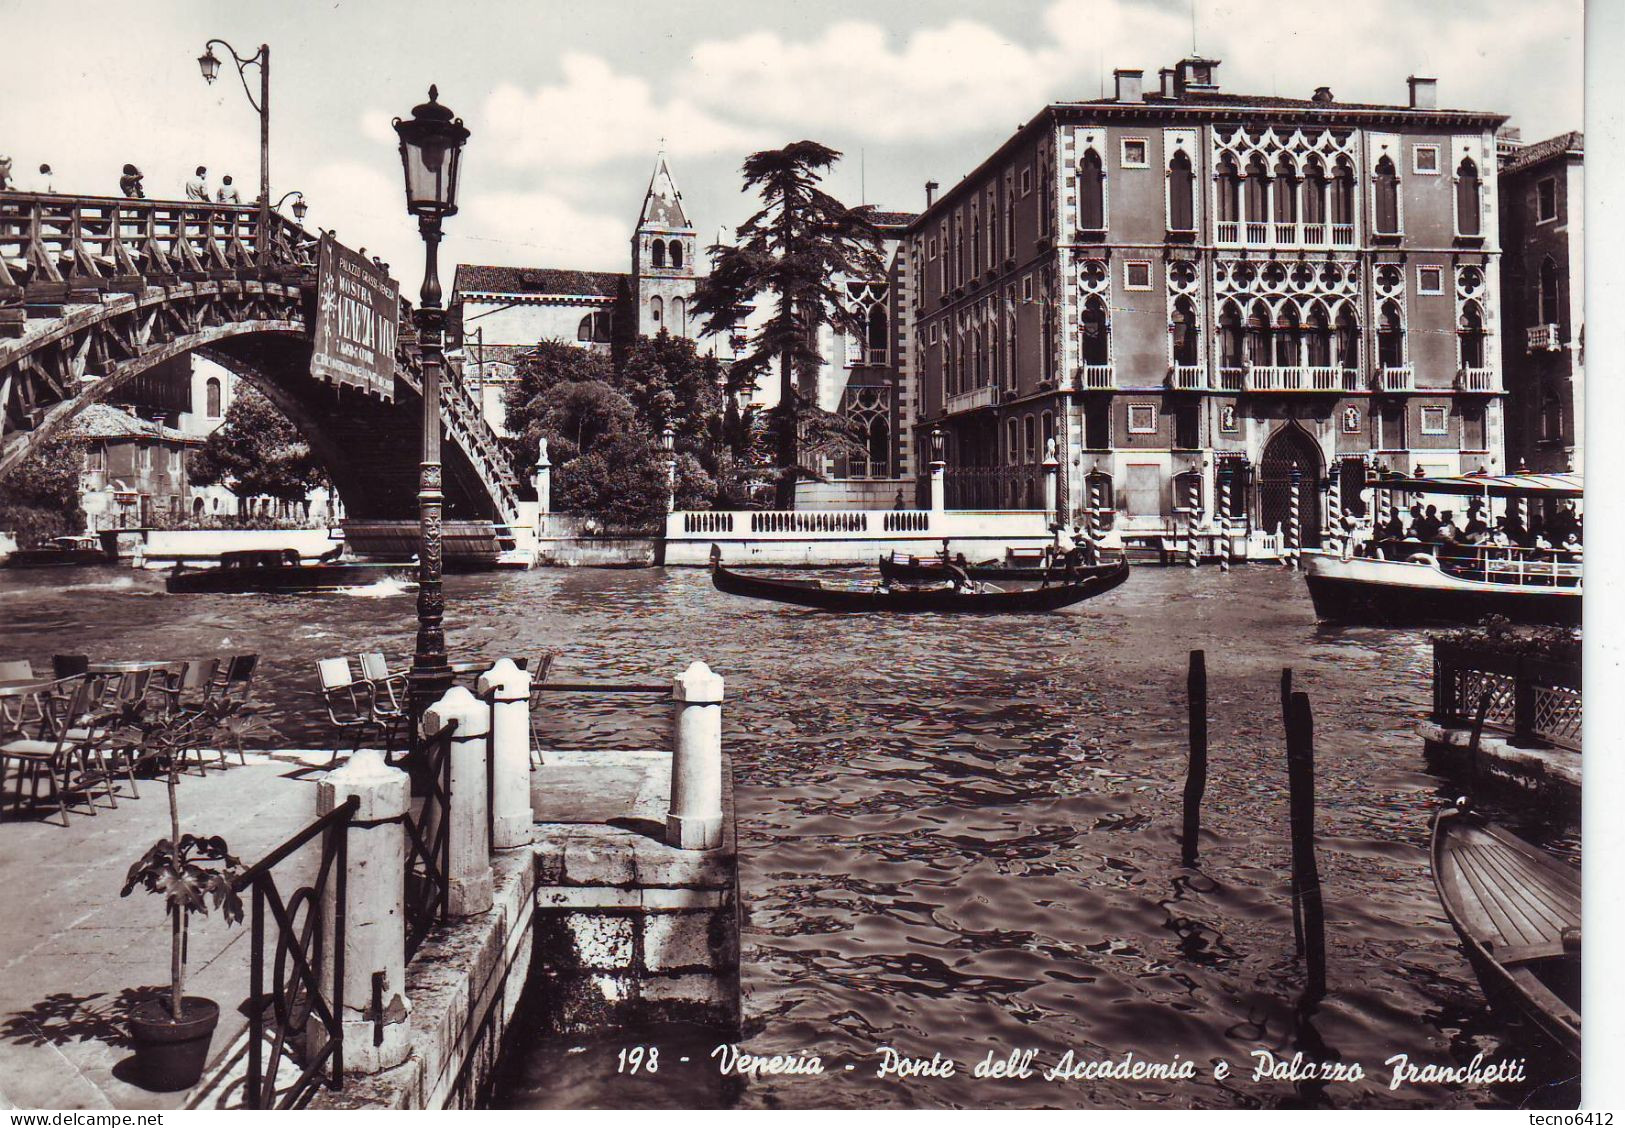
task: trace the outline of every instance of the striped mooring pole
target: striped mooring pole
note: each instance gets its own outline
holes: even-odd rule
[[[1331,552],[1341,554],[1344,531],[1342,516],[1342,505],[1339,475],[1334,471],[1327,491],[1327,518],[1328,534],[1326,538],[1326,549]]]
[[[1219,473],[1217,522],[1222,539],[1218,560],[1220,571],[1226,573],[1230,570],[1231,540],[1230,514],[1231,510],[1231,471],[1224,470]]]
[[[1085,525],[1089,539],[1093,542],[1098,542],[1101,535],[1099,527],[1099,512],[1101,501],[1101,487],[1098,480],[1090,483],[1089,494],[1089,505],[1086,515]]]
[[[1201,501],[1201,479],[1199,473],[1190,475],[1187,493],[1188,513],[1186,544],[1186,563],[1189,568],[1198,568],[1200,561],[1200,556],[1197,532]]]
[[[1299,467],[1295,466],[1291,469],[1289,491],[1289,507],[1285,566],[1295,568],[1299,565],[1298,555],[1301,544],[1302,471]]]

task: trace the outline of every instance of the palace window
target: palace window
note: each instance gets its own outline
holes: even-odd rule
[[[1173,440],[1175,447],[1187,450],[1199,449],[1201,445],[1200,438],[1200,403],[1193,401],[1176,403],[1173,412],[1174,433]],[[1201,475],[1197,472],[1196,476],[1199,486]],[[1181,498],[1186,497],[1187,493],[1181,493]]]
[[[1124,264],[1124,281],[1125,289],[1132,291],[1147,291],[1152,288],[1151,275],[1151,263],[1146,260],[1127,260]]]
[[[205,384],[206,416],[211,419],[222,418],[222,387],[221,382],[218,378],[210,377]]]
[[[1032,189],[1032,168],[1029,166],[1021,170],[1020,181],[1020,193],[1023,198],[1029,195]]]
[[[1439,171],[1439,147],[1435,145],[1414,145],[1412,151],[1412,169],[1414,173],[1426,175],[1437,175]]]
[[[1543,259],[1539,273],[1538,304],[1541,324],[1554,325],[1560,324],[1560,296],[1558,274],[1555,262],[1552,257],[1548,256]]]
[[[1292,224],[1297,222],[1297,177],[1296,170],[1288,156],[1283,153],[1278,160],[1275,172],[1274,201],[1274,219],[1279,224]]]
[[[885,307],[881,303],[870,307],[867,318],[866,333],[868,354],[867,360],[870,365],[886,364],[889,332]]]
[[[1293,302],[1287,301],[1282,304],[1274,325],[1274,340],[1275,362],[1280,367],[1297,367],[1300,363],[1300,325],[1298,309]]]
[[[1049,449],[1049,444],[1055,439],[1056,433],[1053,413],[1045,410],[1040,417],[1040,437],[1043,450],[1047,453]]]
[[[1486,333],[1483,316],[1476,302],[1468,302],[1464,306],[1458,329],[1461,365],[1465,368],[1486,368]]]
[[[1019,429],[1019,422],[1017,418],[1012,417],[1006,420],[1006,459],[1008,464],[1013,466],[1018,464],[1020,460]]]
[[[1379,313],[1377,329],[1379,365],[1385,368],[1398,368],[1404,365],[1404,329],[1402,315],[1396,303],[1390,301],[1383,304]]]
[[[1421,434],[1431,436],[1440,436],[1449,434],[1447,407],[1439,406],[1422,406],[1420,410],[1421,428]]]
[[[937,257],[938,249],[937,240],[933,237],[928,241],[927,250],[927,257],[928,261],[934,261]]]
[[[1004,247],[1007,258],[1012,254],[1015,243],[1014,177],[1008,172],[1005,177],[1003,218],[1004,224]]]
[[[1543,389],[1540,416],[1542,441],[1561,441],[1565,439],[1563,403],[1554,380],[1548,379]]]
[[[1303,219],[1306,224],[1322,224],[1326,222],[1326,191],[1327,185],[1323,167],[1319,158],[1311,156],[1306,165],[1303,186]]]
[[[1360,334],[1358,322],[1350,307],[1345,305],[1337,312],[1335,334],[1337,341],[1338,364],[1345,370],[1357,370],[1359,366],[1359,350]]]
[[[1374,231],[1383,234],[1397,234],[1401,232],[1400,223],[1398,187],[1398,177],[1393,161],[1385,155],[1376,162],[1374,178]]]
[[[975,278],[981,273],[981,222],[978,204],[973,201],[971,206],[970,237],[970,262],[969,271],[970,277]]]
[[[1417,282],[1418,293],[1422,295],[1439,295],[1443,293],[1442,268],[1436,265],[1423,265],[1418,267]]]
[[[1173,363],[1178,366],[1187,367],[1198,365],[1198,344],[1195,307],[1189,297],[1181,296],[1175,300],[1170,322],[1171,354]]]
[[[1221,222],[1236,222],[1240,216],[1240,205],[1239,201],[1240,181],[1237,168],[1232,157],[1227,153],[1220,161],[1217,177],[1217,219]]]
[[[1087,231],[1102,231],[1106,230],[1105,207],[1105,176],[1100,156],[1091,148],[1083,156],[1079,170],[1079,209],[1081,229]]]
[[[1461,410],[1462,428],[1462,444],[1464,450],[1487,450],[1486,412],[1483,407],[1468,405]]]
[[[1093,450],[1103,450],[1111,448],[1111,401],[1086,403],[1084,413],[1084,440],[1086,448]]]
[[[1331,185],[1331,220],[1333,224],[1350,225],[1354,224],[1354,175],[1352,167],[1346,159],[1340,159],[1337,163]]]
[[[1270,339],[1270,313],[1262,300],[1254,303],[1245,321],[1245,350],[1247,363],[1254,366],[1270,366],[1273,362]]]
[[[1220,363],[1222,368],[1241,368],[1244,362],[1242,320],[1236,306],[1232,303],[1226,303],[1220,314],[1219,323]]]
[[[1469,158],[1464,158],[1458,166],[1455,185],[1457,233],[1465,237],[1475,237],[1482,234],[1480,192],[1480,181],[1476,163]]]
[[[1331,367],[1331,331],[1324,308],[1317,303],[1310,309],[1305,326],[1305,361],[1311,367]]]
[[[1024,461],[1028,463],[1037,462],[1037,424],[1036,417],[1031,413],[1024,415],[1023,424],[1023,447]]]
[[[1168,176],[1168,227],[1170,231],[1186,232],[1195,230],[1194,201],[1194,186],[1195,180],[1190,159],[1184,150],[1175,152],[1169,163]]]
[[[1125,138],[1121,140],[1120,153],[1120,167],[1127,168],[1148,168],[1148,150],[1147,141],[1142,138]]]
[[[1106,306],[1098,296],[1090,296],[1085,300],[1080,319],[1080,363],[1091,366],[1103,366],[1110,363],[1109,328]]]
[[[1129,434],[1155,434],[1157,430],[1156,420],[1157,408],[1155,404],[1129,404],[1127,410],[1127,425]]]
[[[1268,173],[1262,156],[1255,153],[1247,164],[1243,191],[1245,210],[1245,218],[1250,222],[1263,222],[1269,219],[1268,207],[1269,183]]]
[[[1536,206],[1537,222],[1548,222],[1556,219],[1557,212],[1556,189],[1556,178],[1545,178],[1538,182],[1536,188]]]

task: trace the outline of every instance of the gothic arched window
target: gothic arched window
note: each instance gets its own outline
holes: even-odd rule
[[[686,335],[687,329],[687,310],[685,298],[675,297],[672,303],[672,330],[679,335]]]
[[[890,476],[891,456],[890,428],[888,419],[883,415],[876,415],[871,419],[868,429],[867,446],[870,475],[883,478]]]
[[[669,261],[671,269],[681,269],[683,265],[684,254],[682,243],[678,240],[673,239],[669,245]]]
[[[1288,301],[1283,303],[1275,323],[1274,339],[1275,363],[1283,367],[1297,367],[1300,363],[1300,323],[1299,312],[1294,302]]]
[[[655,239],[652,243],[652,266],[657,269],[664,269],[666,265],[666,245],[663,240]]]
[[[222,387],[221,382],[218,378],[210,377],[205,384],[206,400],[206,416],[212,419],[222,417]]]
[[[1235,305],[1227,302],[1221,312],[1219,318],[1220,363],[1223,368],[1241,368],[1244,362],[1242,324],[1240,313]]]
[[[1110,363],[1109,332],[1106,307],[1098,296],[1090,296],[1085,302],[1080,321],[1080,344],[1081,360],[1084,365],[1101,366]]]
[[[1483,316],[1476,302],[1467,302],[1464,307],[1459,327],[1461,365],[1465,368],[1482,368],[1486,366],[1485,330]]]
[[[663,316],[663,302],[661,297],[657,295],[650,298],[650,313],[651,321],[657,328],[661,327]]]
[[[1255,153],[1247,164],[1244,188],[1245,216],[1249,222],[1263,222],[1269,218],[1268,207],[1269,177],[1263,158]]]
[[[1469,158],[1464,158],[1458,167],[1456,178],[1456,213],[1458,233],[1463,236],[1479,236],[1481,231],[1480,181],[1476,163]]]
[[[1086,231],[1102,231],[1106,230],[1105,207],[1105,175],[1100,155],[1090,148],[1084,154],[1080,163],[1079,188],[1079,205],[1080,227]]]
[[[1558,274],[1554,259],[1548,256],[1543,259],[1539,273],[1539,309],[1541,324],[1560,325],[1560,300]]]
[[[1277,223],[1291,224],[1297,222],[1298,210],[1297,189],[1298,185],[1297,172],[1290,159],[1283,153],[1278,160],[1275,171],[1274,200],[1274,218]]]
[[[1325,310],[1317,303],[1310,310],[1305,323],[1305,361],[1310,367],[1331,367],[1331,332]]]
[[[1378,349],[1378,364],[1385,368],[1398,368],[1404,365],[1404,328],[1402,315],[1397,305],[1390,301],[1383,304],[1379,313],[1377,327]]]
[[[1337,163],[1331,185],[1331,222],[1340,225],[1352,225],[1354,221],[1354,175],[1352,167],[1346,159],[1340,159]]]
[[[1221,222],[1234,222],[1240,218],[1239,189],[1239,174],[1233,158],[1227,153],[1220,161],[1217,176],[1217,219]]]
[[[1303,219],[1306,224],[1323,224],[1326,220],[1326,180],[1323,167],[1318,157],[1310,157],[1305,170],[1303,185]]]
[[[1378,160],[1375,166],[1374,213],[1374,231],[1384,234],[1396,234],[1400,232],[1398,177],[1393,161],[1385,155]]]
[[[880,303],[870,307],[867,317],[866,331],[867,345],[869,353],[868,360],[870,364],[885,364],[888,345],[888,327],[885,308]]]
[[[1261,302],[1255,302],[1246,318],[1245,327],[1246,358],[1248,363],[1254,366],[1269,366],[1273,363],[1270,342],[1270,317],[1267,307]]]
[[[1338,363],[1344,370],[1357,370],[1359,366],[1359,325],[1349,306],[1345,305],[1338,311],[1335,331],[1338,347]]]
[[[1177,366],[1194,366],[1198,364],[1198,346],[1195,308],[1189,297],[1181,296],[1175,300],[1170,325],[1172,361]]]
[[[1190,159],[1183,150],[1177,150],[1170,160],[1168,172],[1168,230],[1182,232],[1195,230],[1194,203],[1194,175]]]

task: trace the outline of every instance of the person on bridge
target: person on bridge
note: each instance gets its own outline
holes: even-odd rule
[[[185,185],[185,199],[205,202],[210,202],[210,194],[206,179],[207,173],[206,167],[198,166],[193,178],[187,181]]]
[[[6,156],[0,156],[0,191],[12,190],[12,178],[11,174],[12,164],[11,158]]]
[[[232,175],[228,174],[222,178],[222,183],[216,194],[216,202],[224,204],[242,204],[240,193],[234,184]]]
[[[53,171],[49,163],[42,163],[39,167],[40,184],[37,190],[46,193],[54,192],[53,183]]]
[[[143,199],[145,198],[142,181],[143,175],[134,164],[127,163],[123,167],[123,173],[119,182],[120,190],[125,197]]]

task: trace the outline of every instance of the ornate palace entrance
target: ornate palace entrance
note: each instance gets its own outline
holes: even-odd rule
[[[1321,536],[1320,478],[1322,474],[1320,451],[1313,438],[1298,425],[1289,423],[1276,432],[1264,449],[1257,480],[1259,525],[1266,532],[1287,532],[1291,505],[1291,484],[1294,468],[1299,472],[1301,547],[1319,548]]]

